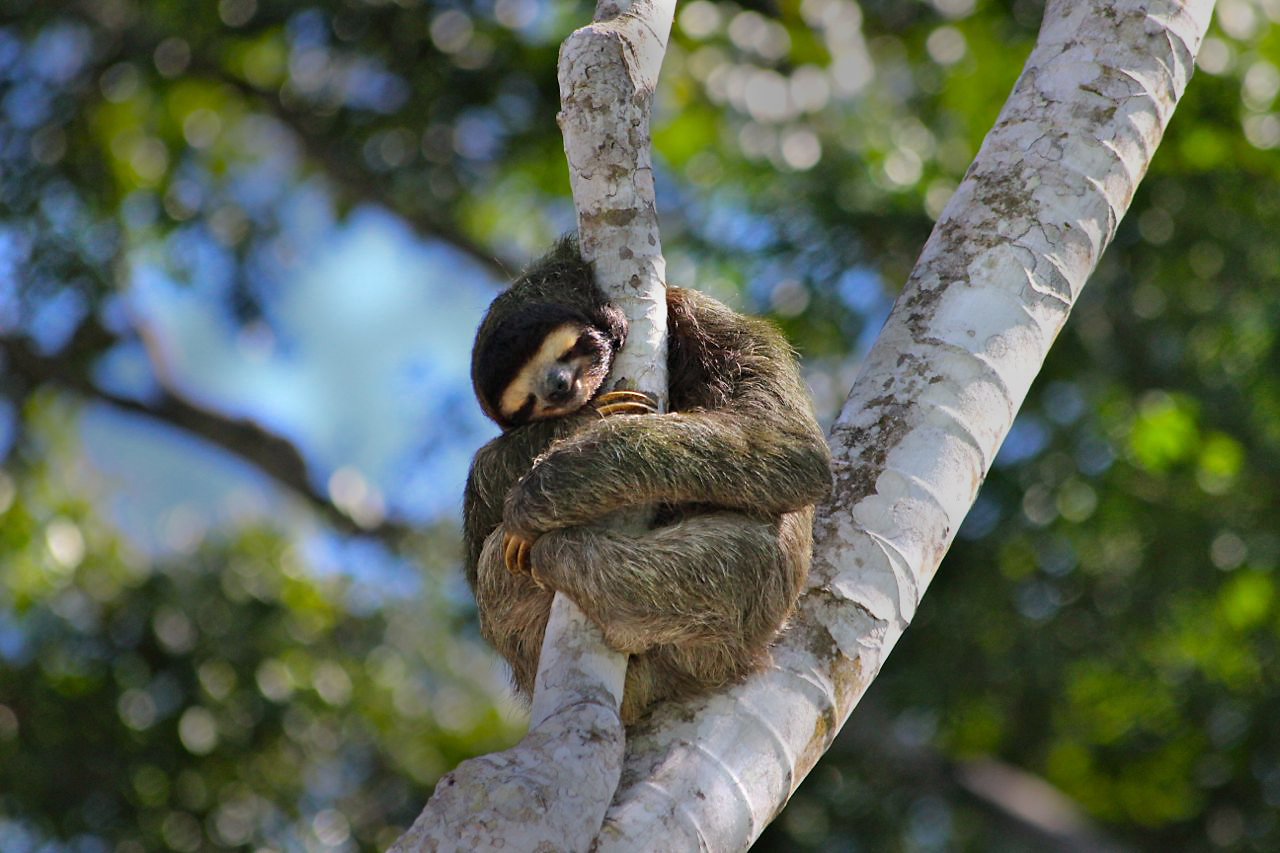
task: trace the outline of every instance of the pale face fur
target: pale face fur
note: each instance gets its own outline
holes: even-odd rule
[[[602,356],[601,347],[594,345],[583,346],[582,337],[591,333],[588,328],[576,323],[565,323],[548,333],[537,350],[503,390],[498,402],[500,415],[512,421],[539,420],[567,415],[582,407],[594,396],[608,368]]]

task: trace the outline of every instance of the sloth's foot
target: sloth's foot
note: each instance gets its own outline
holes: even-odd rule
[[[618,390],[599,395],[594,401],[595,410],[602,417],[618,414],[652,414],[658,411],[656,399],[646,393],[629,390]]]

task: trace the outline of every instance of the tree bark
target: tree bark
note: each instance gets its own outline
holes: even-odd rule
[[[815,519],[814,568],[794,626],[777,646],[773,668],[723,695],[657,711],[641,729],[631,732],[622,784],[594,849],[602,851],[666,850],[739,850],[748,847],[822,755],[903,632],[973,499],[1044,357],[1127,208],[1189,78],[1212,11],[1213,0],[1049,0],[1036,47],[966,177],[946,208],[856,381],[831,435],[837,490]]]
[[[1038,43],[970,171],[945,209],[831,432],[837,489],[815,520],[815,564],[794,625],[775,648],[774,667],[730,691],[683,704],[662,706],[631,732],[620,785],[592,847],[596,851],[744,850],[776,814],[831,742],[906,627],[975,495],[1043,359],[1131,200],[1188,80],[1211,14],[1213,0],[1049,0]],[[601,778],[615,740],[595,750],[567,717],[552,716],[566,740],[554,763],[533,768],[548,776]],[[655,225],[650,242],[610,230],[590,250],[597,264],[636,260],[659,281],[662,272]],[[556,850],[587,850],[586,833],[567,830],[557,838],[524,828],[492,826],[486,843],[524,850],[545,839]],[[594,806],[585,787],[576,786],[541,804],[524,798],[521,809],[560,812]],[[646,157],[631,174],[606,176],[618,187],[650,185]],[[502,765],[490,783],[523,796],[522,779]],[[459,836],[437,836],[440,849],[487,849]],[[577,156],[565,130],[571,170],[591,174]],[[615,103],[607,98],[590,102],[603,113]],[[438,849],[401,840],[396,849]],[[528,738],[556,736],[543,725]],[[575,188],[583,227],[591,225]],[[612,786],[599,786],[595,798],[605,800]],[[599,135],[599,149],[620,141]],[[460,784],[446,776],[445,795]]]
[[[628,315],[629,335],[612,368],[610,383],[648,392],[661,402],[666,400],[666,341],[665,264],[661,253],[650,156],[649,119],[652,100],[674,12],[675,0],[638,0],[632,5],[601,0],[593,24],[575,32],[563,43],[558,67],[562,101],[561,123],[579,227],[579,242],[584,258],[591,262],[598,285]],[[530,731],[518,745],[504,752],[469,760],[442,779],[414,826],[392,846],[393,851],[441,850],[484,851],[587,850],[598,832],[621,772],[624,736],[618,713],[628,658],[605,645],[602,634],[565,595],[556,594],[542,646],[531,711]],[[612,520],[621,526],[646,523],[643,511]]]
[[[665,261],[662,255],[650,153],[650,111],[675,7],[675,0],[638,0],[634,3],[600,0],[593,24],[574,32],[562,45],[558,66],[562,110],[559,116],[577,218],[579,245],[584,258],[591,263],[598,287],[628,316],[629,334],[611,369],[609,387],[625,387],[649,393],[663,405],[667,399]],[[554,709],[573,702],[580,684],[551,681],[543,675],[561,669],[547,655],[561,655],[560,646],[567,643],[581,659],[589,656],[591,668],[620,702],[627,657],[608,648],[600,631],[562,594],[558,594],[547,626],[531,715],[534,726]],[[651,513],[641,509],[610,520],[617,526],[644,528]]]

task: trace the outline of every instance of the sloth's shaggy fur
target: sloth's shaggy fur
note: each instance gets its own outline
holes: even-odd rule
[[[664,414],[624,414],[601,418],[589,405],[570,415],[511,428],[476,452],[466,489],[464,512],[467,578],[476,596],[482,633],[511,665],[516,688],[526,697],[531,694],[553,590],[564,591],[601,628],[609,645],[630,655],[621,711],[624,722],[635,722],[653,702],[728,685],[767,663],[769,645],[787,618],[801,589],[809,566],[813,506],[830,491],[830,458],[792,349],[771,323],[739,314],[696,291],[668,288],[670,410]],[[477,335],[472,375],[488,377],[482,398],[520,367],[508,356],[494,361],[496,335],[507,352],[535,350],[539,341],[521,340],[509,330],[537,328],[519,317],[540,316],[554,305],[600,324],[619,344],[625,333],[571,240],[563,242],[494,302]],[[595,523],[618,509],[657,504],[655,524],[641,535],[622,533]],[[504,531],[534,543],[529,558],[543,589],[527,574],[511,574],[503,564]]]

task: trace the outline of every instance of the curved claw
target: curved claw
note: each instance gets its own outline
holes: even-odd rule
[[[627,390],[619,390],[605,393],[597,397],[594,403],[597,412],[601,417],[605,417],[616,414],[652,414],[658,411],[656,400],[651,396],[642,392]]]
[[[597,407],[596,411],[602,417],[618,414],[651,414],[656,413],[656,409],[652,407],[642,404],[629,402]]]
[[[521,574],[530,572],[529,557],[532,543],[527,540],[509,533],[504,533],[502,548],[504,563],[509,572],[513,574]]]
[[[616,402],[624,400],[632,400],[649,404],[655,405],[653,397],[646,393],[628,389],[620,389],[601,394],[596,397],[596,402]]]

